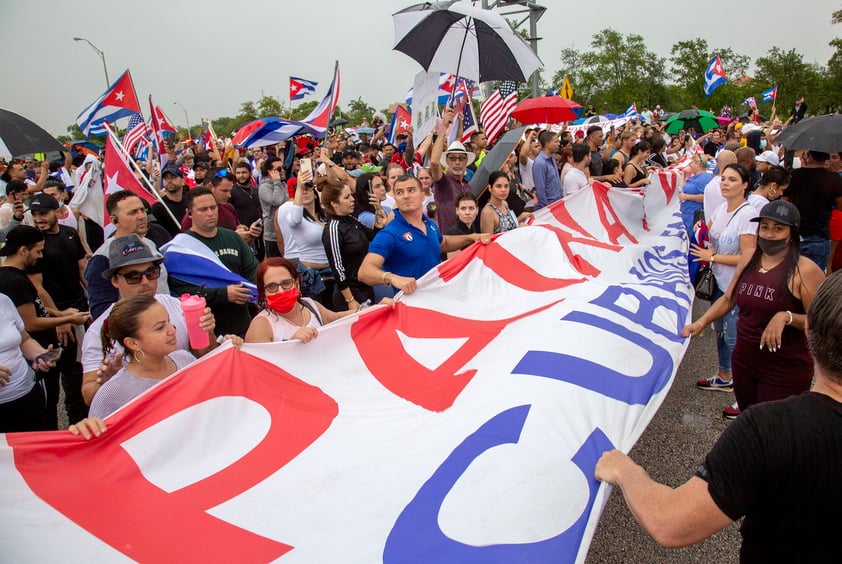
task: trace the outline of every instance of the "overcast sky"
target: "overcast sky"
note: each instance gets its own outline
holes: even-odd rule
[[[342,76],[340,106],[359,97],[379,110],[402,98],[421,66],[402,53],[392,51],[394,34],[391,14],[414,3],[410,0],[203,0],[191,2],[151,0],[129,2],[98,0],[59,2],[40,0],[1,0],[0,25],[4,69],[0,92],[0,106],[32,119],[56,135],[63,134],[81,110],[101,94],[106,85],[100,57],[84,42],[73,42],[73,37],[85,37],[105,52],[110,80],[114,80],[129,67],[145,114],[149,93],[179,126],[185,124],[184,106],[194,127],[202,116],[235,116],[242,102],[269,95],[288,103],[288,76],[293,75],[319,82],[316,96],[304,100],[321,100],[331,79],[334,61],[339,59]],[[559,68],[559,51],[566,46],[587,51],[593,34],[606,27],[643,36],[649,49],[667,57],[672,43],[703,36],[711,47],[729,46],[755,60],[773,46],[801,51],[807,62],[826,63],[832,52],[827,42],[842,34],[842,25],[830,25],[831,12],[842,8],[839,0],[774,0],[756,1],[710,0],[674,2],[651,0],[582,2],[567,0],[544,0],[547,11],[538,23],[539,53],[549,79]]]

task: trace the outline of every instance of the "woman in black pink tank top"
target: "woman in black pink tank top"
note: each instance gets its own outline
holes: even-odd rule
[[[740,411],[756,403],[780,399],[808,391],[813,374],[813,367],[804,332],[805,314],[818,287],[824,279],[824,273],[810,260],[799,255],[799,212],[791,202],[776,200],[763,207],[758,218],[751,220],[759,223],[756,248],[750,257],[741,259],[736,275],[726,293],[697,321],[684,327],[682,336],[698,336],[706,325],[724,314],[736,304],[740,311],[737,326],[737,339],[732,358],[733,381],[736,398]]]

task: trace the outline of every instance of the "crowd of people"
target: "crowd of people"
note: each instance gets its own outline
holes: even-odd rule
[[[5,165],[0,222],[0,254],[6,258],[0,271],[0,307],[9,323],[0,346],[0,432],[56,429],[60,385],[72,432],[90,438],[107,430],[102,418],[228,339],[237,345],[244,342],[313,341],[323,326],[368,306],[418,289],[418,280],[448,256],[529,222],[530,214],[597,182],[644,192],[653,172],[671,166],[687,177],[679,196],[682,221],[690,237],[706,231],[710,240],[693,239],[688,264],[709,263],[717,285],[710,309],[682,330],[683,337],[697,336],[712,322],[717,338],[718,370],[696,384],[701,389],[736,393],[736,402],[722,412],[733,419],[754,405],[808,392],[815,368],[805,329],[842,239],[842,160],[839,153],[793,152],[775,143],[786,123],[735,122],[704,132],[688,128],[669,135],[657,112],[645,112],[615,129],[593,125],[574,134],[559,127],[527,127],[515,147],[474,193],[470,181],[492,149],[481,130],[466,143],[446,141],[455,113],[447,108],[434,135],[415,141],[411,127],[394,144],[386,142],[380,127],[373,136],[345,131],[330,132],[324,142],[305,136],[259,148],[236,148],[224,140],[218,149],[181,141],[168,146],[168,163],[160,169],[153,158],[138,170],[158,192],[160,201],[151,207],[133,191],[109,193],[105,203],[112,231],[107,238],[99,223],[79,213],[71,199],[97,157],[73,158],[69,152],[57,162],[16,160]],[[204,248],[241,282],[215,287],[167,271],[164,263],[170,241]],[[202,295],[208,305],[199,323],[210,345],[192,349],[178,295]],[[622,485],[632,463],[618,454],[601,462],[597,476]],[[818,359],[826,378],[838,385],[839,369],[828,359]],[[722,513],[733,519],[739,512],[715,500]],[[719,527],[723,515],[710,522]]]

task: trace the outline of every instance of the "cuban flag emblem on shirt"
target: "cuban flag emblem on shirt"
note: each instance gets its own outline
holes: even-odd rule
[[[405,232],[402,236],[404,239],[410,242],[413,240],[413,237],[411,233],[409,232]]]

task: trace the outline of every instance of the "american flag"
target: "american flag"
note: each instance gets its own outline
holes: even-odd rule
[[[129,154],[133,154],[135,148],[141,141],[145,139],[149,132],[149,130],[140,113],[136,113],[131,116],[122,142],[125,149]]]
[[[477,132],[478,130],[476,117],[471,103],[466,103],[463,108],[462,113],[463,125],[463,132],[461,140],[462,143],[466,143],[470,138],[472,134]]]
[[[480,114],[481,120],[486,137],[489,143],[492,143],[503,130],[513,110],[517,103],[517,82],[513,81],[503,81],[500,85],[498,89],[491,93],[481,105]]]

